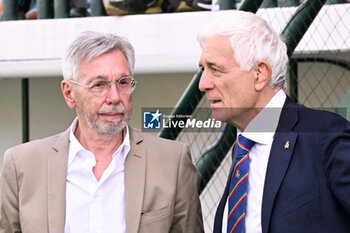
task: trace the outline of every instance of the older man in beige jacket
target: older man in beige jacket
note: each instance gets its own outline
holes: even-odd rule
[[[89,232],[154,233],[176,232],[183,233],[202,233],[203,229],[201,210],[197,188],[199,180],[199,174],[192,163],[188,146],[181,143],[162,139],[140,132],[127,125],[131,114],[131,97],[137,81],[133,79],[134,57],[134,49],[128,41],[116,35],[85,32],[70,45],[64,58],[62,90],[67,105],[77,111],[77,117],[69,128],[64,132],[54,136],[17,146],[6,151],[4,157],[4,163],[0,179],[0,233],[26,232],[31,233],[85,233]]]

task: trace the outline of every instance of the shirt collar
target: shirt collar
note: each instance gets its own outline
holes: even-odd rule
[[[87,151],[80,143],[77,139],[74,134],[74,132],[77,126],[78,120],[78,118],[75,118],[72,124],[70,129],[69,142],[70,142],[69,149],[68,166],[72,163],[77,154],[81,151]],[[124,162],[130,149],[130,136],[128,126],[126,126],[123,131],[123,138],[124,138],[123,142],[113,154],[113,158],[116,154],[120,153],[124,158]],[[123,149],[125,153],[121,153],[119,152],[123,152]]]
[[[285,92],[281,89],[274,95],[268,103],[252,120],[247,126],[243,133],[237,129],[237,135],[241,134],[246,137],[258,143],[263,144],[268,144],[272,142],[279,120],[280,115],[285,101],[286,100],[286,96]]]

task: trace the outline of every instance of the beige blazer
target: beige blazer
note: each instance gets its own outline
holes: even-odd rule
[[[125,162],[125,206],[126,228],[127,233],[164,233],[168,232],[185,233],[199,233],[203,231],[201,208],[197,191],[199,180],[199,175],[191,160],[188,146],[178,142],[166,140],[149,135],[130,128],[130,139],[131,149]],[[65,222],[65,202],[69,133],[69,129],[63,133],[47,138],[34,141],[11,148],[5,152],[3,167],[0,179],[0,233],[12,233],[16,232],[31,233],[63,233]]]

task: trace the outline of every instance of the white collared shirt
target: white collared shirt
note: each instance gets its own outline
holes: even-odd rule
[[[266,174],[267,166],[272,144],[280,116],[282,108],[286,99],[286,95],[283,90],[279,90],[269,102],[247,126],[244,132],[240,132],[237,128],[237,137],[241,134],[245,137],[250,139],[256,142],[249,152],[249,171],[248,182],[247,205],[245,221],[245,233],[262,233],[261,220],[262,202],[265,178]],[[226,201],[226,203],[223,217],[222,232],[227,233],[227,224],[228,206]]]
[[[125,126],[124,135],[124,139],[122,145],[114,152],[112,160],[98,182],[92,171],[96,163],[95,157],[91,152],[86,150],[79,142],[74,134],[77,123],[77,119],[75,119],[71,127],[70,138],[67,176],[66,187],[66,211],[65,228],[64,233],[113,233],[117,232],[126,233],[125,216],[125,182],[124,178],[125,174],[124,162],[130,149],[129,128]]]

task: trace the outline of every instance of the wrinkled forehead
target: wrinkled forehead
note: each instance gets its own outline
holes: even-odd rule
[[[85,77],[90,80],[99,78],[109,80],[117,80],[123,77],[130,77],[132,76],[129,65],[126,58],[123,53],[119,50],[115,50],[110,52],[102,54],[89,60],[88,58],[83,59],[79,65],[79,69],[80,77]]]

